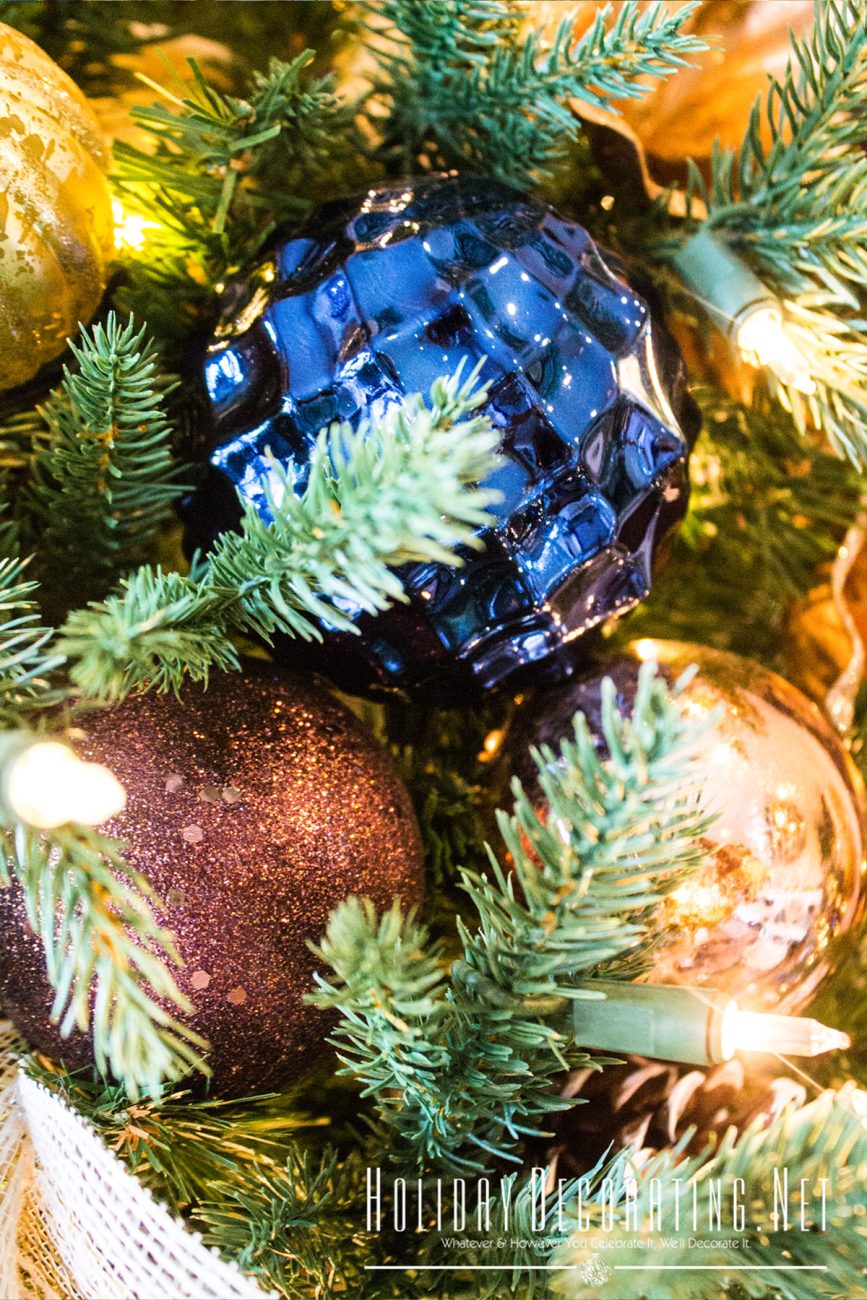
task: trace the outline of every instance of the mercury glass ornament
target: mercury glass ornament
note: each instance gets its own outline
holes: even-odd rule
[[[706,835],[707,863],[662,903],[660,920],[670,927],[670,936],[654,955],[654,982],[716,988],[734,995],[745,1009],[796,1011],[806,1003],[833,964],[835,941],[850,929],[860,912],[864,879],[864,804],[861,780],[836,732],[817,707],[784,679],[745,658],[686,643],[644,639],[562,687],[538,694],[518,721],[507,744],[507,764],[538,795],[529,748],[543,743],[555,747],[571,729],[574,713],[583,711],[595,736],[601,736],[600,686],[606,676],[615,681],[618,707],[628,715],[634,698],[641,661],[654,660],[671,683],[691,664],[699,669],[681,697],[683,710],[698,721],[719,714],[702,736],[695,760],[705,768],[704,802],[716,818]]]
[[[33,42],[6,24],[0,24],[0,185],[4,198],[0,220],[0,388],[11,388],[27,381],[66,347],[66,339],[93,316],[106,286],[106,267],[113,250],[113,220],[107,177],[109,159],[96,118],[76,84]]]
[[[347,710],[320,687],[252,664],[244,674],[215,675],[207,690],[189,684],[180,697],[146,694],[84,717],[80,756],[109,766],[127,789],[127,808],[100,829],[125,841],[127,861],[147,877],[162,902],[159,918],[174,933],[184,965],[175,978],[195,1009],[188,1023],[211,1043],[212,1093],[228,1097],[283,1088],[321,1059],[330,1022],[324,1013],[303,1003],[318,964],[306,945],[321,938],[331,909],[351,894],[367,895],[381,912],[399,896],[407,907],[421,901],[422,847],[410,800],[388,757]],[[92,1063],[91,1039],[77,1031],[64,1040],[49,1019],[52,995],[45,977],[43,948],[28,926],[20,889],[0,890],[0,1004],[31,1045],[73,1067]]]
[[[207,402],[203,481],[185,507],[188,547],[206,547],[241,517],[238,494],[268,518],[269,452],[303,476],[316,435],[333,420],[357,421],[414,391],[427,393],[436,378],[483,361],[481,380],[491,385],[484,408],[501,434],[501,465],[489,482],[503,494],[482,552],[466,551],[462,568],[417,563],[400,569],[409,600],[374,618],[349,605],[361,636],[331,634],[315,651],[317,664],[351,688],[374,684],[433,690],[444,696],[466,685],[495,686],[521,673],[569,670],[574,660],[563,648],[608,618],[634,606],[649,590],[653,557],[686,509],[688,447],[696,425],[678,352],[617,260],[597,249],[585,230],[540,201],[493,180],[449,174],[402,182],[318,208],[303,229],[281,230],[256,268],[226,287],[221,319],[203,365]]]

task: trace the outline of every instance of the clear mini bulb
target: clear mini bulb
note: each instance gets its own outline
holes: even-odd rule
[[[122,810],[126,803],[126,792],[112,772],[101,764],[81,761],[70,747],[54,740],[30,744],[12,764],[6,779],[6,799],[17,817],[31,826],[46,830],[71,822],[92,826],[99,825]]]
[[[112,206],[114,225],[115,241],[119,248],[137,251],[143,248],[147,240],[148,231],[157,229],[157,223],[135,213],[127,211],[118,199],[113,199]]]
[[[806,395],[814,393],[816,388],[807,360],[787,331],[782,313],[777,306],[766,303],[757,305],[738,322],[736,330],[736,344],[744,360],[759,367],[767,366],[784,385],[795,388]]]
[[[706,1066],[730,1060],[738,1052],[757,1052],[779,1056],[813,1056],[850,1046],[848,1035],[808,1018],[742,1011],[731,997],[718,990],[614,981],[588,980],[579,985],[572,1008],[574,1038],[578,1046],[588,1049],[627,1053]]]
[[[849,1048],[851,1041],[848,1035],[810,1018],[751,1012],[742,1010],[732,1001],[723,1013],[722,1035],[722,1052],[725,1059],[729,1059],[738,1052],[756,1052],[781,1056],[813,1057],[829,1051]]]

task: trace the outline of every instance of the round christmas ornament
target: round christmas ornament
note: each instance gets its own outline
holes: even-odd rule
[[[107,180],[108,157],[95,116],[75,84],[35,43],[5,24],[0,24],[0,187],[5,195],[0,222],[0,387],[9,388],[25,382],[65,348],[66,338],[92,317],[106,286],[106,264],[113,250],[112,210]]]
[[[484,409],[501,432],[501,465],[490,481],[503,494],[494,525],[484,531],[484,551],[467,553],[462,569],[433,564],[407,566],[400,572],[410,600],[375,618],[356,612],[359,637],[331,635],[316,660],[352,688],[371,683],[450,692],[465,685],[495,686],[543,660],[554,675],[562,671],[566,644],[639,601],[649,589],[653,556],[685,510],[688,444],[695,429],[679,354],[618,262],[596,248],[585,230],[539,201],[491,180],[448,174],[410,181],[320,207],[303,230],[281,232],[252,274],[227,286],[222,319],[203,365],[210,413],[205,478],[186,506],[188,545],[206,547],[241,516],[237,493],[267,514],[268,452],[303,471],[318,432],[333,420],[357,421],[412,391],[427,392],[436,378],[483,360],[481,379],[491,385]]]
[[[642,660],[654,660],[671,683],[692,664],[699,670],[681,696],[682,706],[696,720],[720,712],[701,738],[696,760],[706,768],[705,807],[717,817],[706,835],[707,865],[664,900],[661,917],[671,936],[656,952],[652,979],[656,983],[711,987],[735,995],[746,1009],[796,1011],[806,1003],[832,964],[834,942],[852,926],[860,910],[864,865],[864,805],[861,781],[836,732],[813,704],[785,680],[749,660],[689,643],[643,640],[561,688],[536,696],[531,710],[519,720],[509,740],[507,762],[531,792],[539,793],[529,747],[545,744],[555,747],[571,730],[574,713],[583,711],[594,735],[601,736],[601,683],[606,676],[615,682],[619,709],[630,712]]]
[[[327,1017],[302,1002],[317,964],[305,941],[321,938],[331,908],[351,894],[368,895],[380,911],[398,896],[408,906],[421,901],[423,853],[411,803],[385,752],[364,732],[352,715],[321,688],[253,666],[246,674],[214,676],[207,690],[188,685],[180,701],[149,693],[84,718],[80,755],[109,765],[127,789],[127,808],[101,828],[125,841],[127,860],[146,875],[163,904],[159,918],[175,935],[184,964],[176,980],[196,1009],[189,1023],[211,1043],[212,1092],[227,1097],[283,1088],[318,1061],[328,1029]],[[64,1040],[49,1022],[50,998],[41,945],[28,927],[19,890],[0,890],[0,1004],[33,1046],[73,1067],[92,1062],[90,1039],[78,1032]]]

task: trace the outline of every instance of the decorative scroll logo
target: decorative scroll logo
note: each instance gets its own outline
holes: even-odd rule
[[[582,1280],[589,1285],[602,1286],[611,1276],[611,1271],[598,1254],[594,1253],[584,1264],[581,1272]]]

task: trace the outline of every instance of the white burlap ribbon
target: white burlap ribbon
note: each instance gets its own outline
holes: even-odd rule
[[[129,1172],[88,1123],[51,1092],[19,1071],[18,1060],[22,1045],[11,1026],[0,1021],[0,1295],[5,1300],[253,1300],[263,1300],[267,1294],[235,1266],[223,1260],[154,1198]]]

